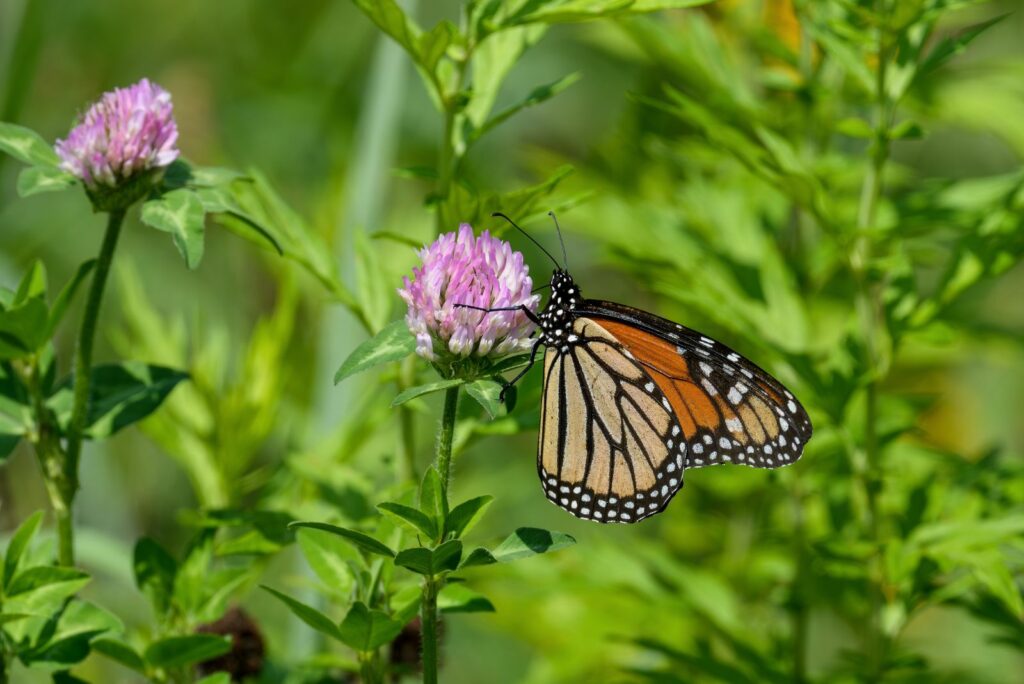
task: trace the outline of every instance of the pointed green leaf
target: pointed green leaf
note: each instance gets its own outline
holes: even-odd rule
[[[326,523],[301,521],[290,523],[289,528],[309,528],[328,532],[340,536],[364,551],[393,558],[396,553],[382,542],[364,533]]]
[[[141,220],[152,227],[171,234],[174,242],[190,269],[196,269],[203,255],[205,226],[204,222],[205,212],[202,202],[197,194],[189,189],[183,188],[166,193],[158,198],[147,201],[142,205]]]
[[[148,597],[157,616],[162,617],[169,607],[178,570],[177,563],[171,554],[153,539],[145,537],[136,542],[134,551],[133,568],[137,587]]]
[[[444,529],[448,512],[447,497],[438,472],[435,467],[431,465],[425,471],[419,491],[419,509],[436,523],[439,529]]]
[[[63,191],[76,185],[78,180],[75,176],[59,168],[51,166],[34,166],[22,170],[19,174],[16,187],[19,197],[25,198],[37,194],[49,192]]]
[[[83,588],[91,580],[87,574],[79,570],[72,568],[49,566],[37,566],[22,570],[16,574],[8,588],[4,608],[5,612],[48,615],[59,609],[65,601]]]
[[[45,166],[57,166],[61,161],[53,149],[36,132],[24,127],[9,123],[0,122],[0,150],[27,164]]]
[[[375,336],[359,345],[346,359],[339,368],[334,377],[334,383],[337,384],[347,377],[384,363],[401,360],[415,352],[416,340],[410,332],[404,320],[398,320],[387,325]]]
[[[472,132],[471,140],[475,141],[491,130],[523,110],[540,104],[565,90],[579,80],[580,76],[579,72],[574,72],[556,81],[537,87],[522,101],[511,107],[500,112],[490,119],[481,127]]]
[[[396,407],[418,397],[437,392],[453,387],[461,385],[465,381],[458,379],[448,379],[409,388],[402,392],[393,399],[390,407]]]
[[[464,536],[471,528],[477,524],[495,498],[489,495],[484,495],[463,502],[451,510],[448,516],[446,532],[454,534],[456,538]]]
[[[395,565],[405,568],[414,572],[425,576],[429,576],[433,574],[433,556],[430,549],[423,547],[413,547],[399,552],[395,558]]]
[[[562,533],[535,528],[524,528],[518,529],[491,552],[494,558],[499,562],[506,562],[561,549],[575,544],[575,540],[572,536]]]
[[[450,540],[432,550],[424,547],[415,547],[401,551],[395,558],[395,564],[422,575],[431,576],[456,569],[461,558],[462,544],[460,540]]]
[[[101,637],[90,641],[91,648],[95,651],[130,669],[144,674],[146,666],[141,655],[129,644],[121,640],[110,637]]]
[[[462,562],[459,567],[460,569],[464,568],[494,564],[498,562],[494,557],[491,552],[484,548],[478,547],[473,550]]]
[[[187,374],[177,370],[135,362],[93,366],[91,374],[89,410],[87,420],[86,437],[96,439],[107,437],[126,427],[147,417],[160,406],[177,384],[189,378]],[[47,406],[53,410],[62,429],[66,429],[70,421],[73,401],[73,379],[69,377],[61,382],[47,401]]]
[[[435,574],[437,573],[455,570],[458,566],[461,559],[463,546],[461,541],[457,539],[453,539],[442,544],[433,550],[432,556],[433,570]]]
[[[400,521],[408,525],[413,529],[420,532],[431,539],[435,539],[438,533],[437,526],[433,520],[424,513],[417,509],[395,502],[385,502],[377,505],[381,511],[396,518]]]
[[[315,630],[336,639],[341,638],[338,628],[332,620],[316,609],[285,594],[265,585],[259,585],[263,589],[283,602],[290,609],[293,614]]]
[[[23,521],[12,536],[6,550],[4,557],[2,585],[9,595],[11,581],[15,575],[22,556],[30,544],[38,528],[43,516],[43,511],[36,511]]]
[[[70,304],[82,283],[95,266],[96,260],[91,258],[80,265],[71,279],[59,293],[50,309],[47,321],[45,339],[51,339],[58,325],[63,318]]]
[[[231,684],[232,680],[230,674],[222,671],[209,675],[198,680],[193,684]]]
[[[333,592],[340,596],[347,596],[356,581],[349,562],[359,562],[358,553],[346,541],[333,534],[309,528],[298,530],[296,537],[303,555],[321,582]]]
[[[445,613],[495,612],[495,607],[486,597],[470,589],[463,584],[447,584],[441,591],[438,597],[438,609]]]
[[[481,405],[491,419],[495,418],[503,413],[503,407],[500,398],[502,387],[500,383],[490,379],[481,379],[467,384],[465,388],[467,393]]]
[[[1010,14],[1004,14],[965,28],[955,36],[945,38],[936,45],[925,58],[918,69],[918,75],[925,75],[937,69],[955,56],[963,52],[969,44],[989,29],[1000,23],[1007,18]]]
[[[357,601],[353,605],[339,627],[339,638],[347,645],[359,652],[370,652],[391,641],[402,631],[403,623],[392,618],[382,611],[369,609],[363,602]]]
[[[145,659],[149,666],[168,669],[182,667],[205,661],[227,653],[231,650],[231,637],[211,634],[194,634],[192,635],[168,637],[155,642],[148,647],[145,652]]]

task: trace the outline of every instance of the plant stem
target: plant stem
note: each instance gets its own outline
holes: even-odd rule
[[[440,430],[437,445],[436,464],[443,488],[446,496],[450,475],[450,469],[452,446],[458,402],[459,387],[455,386],[447,389],[445,393],[445,399]]]
[[[73,564],[73,553],[70,547],[72,529],[70,519],[74,498],[79,487],[78,469],[88,410],[94,338],[105,285],[110,269],[125,214],[124,209],[109,212],[107,227],[91,282],[77,345],[73,377],[73,408],[68,433],[66,459],[64,465],[65,474],[68,484],[68,494],[66,502],[68,521],[59,527],[59,531],[68,533],[67,541],[69,545],[67,562],[62,558],[62,564]]]
[[[881,624],[883,604],[882,588],[884,569],[880,550],[882,542],[879,521],[878,499],[881,487],[880,460],[877,432],[878,381],[881,373],[879,332],[884,325],[878,288],[870,271],[872,260],[871,232],[876,222],[878,205],[883,193],[883,177],[890,150],[889,135],[891,116],[887,93],[887,72],[890,54],[886,41],[886,28],[883,21],[878,29],[876,88],[875,139],[871,149],[871,158],[861,191],[857,223],[858,235],[850,258],[858,286],[857,306],[865,347],[864,371],[866,376],[862,481],[866,500],[868,535],[878,548],[871,562],[872,587],[868,629],[868,669],[873,682],[880,679],[884,673],[887,645]],[[886,8],[885,0],[879,0],[878,13],[883,14]]]
[[[436,684],[438,675],[438,642],[437,597],[442,580],[434,576],[426,576],[424,582],[421,606],[423,684]],[[442,496],[446,497],[449,480],[453,438],[456,420],[459,392],[459,386],[446,389],[444,406],[438,439],[435,465],[438,471],[442,485]]]
[[[438,678],[437,600],[438,587],[435,578],[431,576],[425,578],[421,608],[421,628],[423,684],[437,684]]]

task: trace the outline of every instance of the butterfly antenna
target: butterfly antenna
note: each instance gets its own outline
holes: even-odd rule
[[[494,212],[491,217],[499,217],[504,219],[536,245],[546,254],[559,269],[563,268],[552,255],[540,243],[519,226],[510,218],[502,212]]]
[[[568,270],[568,266],[567,255],[565,246],[563,238],[557,218],[553,211],[549,211],[548,214],[553,220],[555,224],[562,250],[563,254],[563,262],[565,265],[566,270]]]

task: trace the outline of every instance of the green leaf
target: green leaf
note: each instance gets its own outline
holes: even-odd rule
[[[906,139],[920,139],[924,137],[924,131],[920,124],[911,120],[904,120],[892,128],[889,132],[888,137],[893,140]]]
[[[65,605],[59,605],[56,610],[58,614],[49,621],[30,652],[21,654],[22,661],[35,666],[64,669],[85,659],[90,651],[90,642],[100,635],[113,631],[122,632],[125,626],[116,616],[102,608],[86,601],[75,600]]]
[[[10,123],[0,122],[0,150],[27,164],[45,166],[57,166],[61,161],[51,146],[46,143],[37,133],[27,128]]]
[[[289,528],[306,528],[324,531],[341,537],[364,551],[393,558],[396,553],[382,542],[364,533],[326,523],[301,521],[290,523]]]
[[[491,495],[483,495],[463,502],[451,510],[447,518],[446,533],[452,533],[457,538],[462,537],[479,522],[494,499]]]
[[[30,544],[38,528],[43,516],[43,511],[36,511],[25,519],[19,526],[11,538],[4,555],[2,585],[9,595],[11,581],[15,575],[22,556]]]
[[[431,30],[420,37],[417,45],[418,63],[427,73],[434,74],[437,70],[438,64],[459,33],[458,29],[451,21],[443,20],[436,25]]]
[[[518,529],[508,537],[496,548],[491,553],[497,562],[507,562],[562,549],[575,544],[575,539],[569,535],[537,528],[524,528]]]
[[[404,320],[398,320],[387,325],[373,337],[359,345],[346,359],[339,368],[334,377],[335,385],[350,376],[381,364],[404,359],[415,351],[416,339],[409,331]]]
[[[460,569],[470,567],[488,565],[494,564],[498,562],[490,551],[482,547],[478,547],[473,550],[462,562],[459,567]]]
[[[47,340],[44,336],[47,328],[48,311],[44,296],[34,296],[5,311],[0,310],[0,360],[23,358],[35,352],[43,346]]]
[[[44,334],[45,339],[51,339],[58,325],[64,316],[79,287],[95,266],[96,260],[91,258],[80,265],[71,279],[59,293],[50,309],[47,321],[46,330]]]
[[[437,392],[453,387],[461,385],[464,381],[460,379],[448,379],[409,388],[402,392],[394,398],[391,404],[392,408],[396,407],[418,397]]]
[[[121,640],[110,637],[99,637],[90,642],[91,648],[95,651],[130,669],[145,674],[146,665],[141,655],[129,644]]]
[[[336,639],[341,638],[338,627],[331,619],[315,608],[265,585],[259,585],[263,589],[287,605],[293,614],[315,630]]]
[[[196,680],[194,684],[231,684],[232,680],[230,674],[226,672],[218,672],[202,678],[198,680]]]
[[[433,549],[422,547],[415,547],[401,551],[395,558],[395,564],[425,576],[433,576],[440,573],[456,569],[461,559],[462,549],[462,544],[460,540],[450,540]]]
[[[203,255],[205,227],[204,223],[205,211],[202,202],[197,194],[189,189],[183,188],[166,193],[158,198],[147,201],[142,205],[141,220],[149,226],[171,234],[174,242],[190,269],[196,269]]]
[[[148,365],[138,362],[125,362],[117,364],[98,365],[91,369],[90,399],[85,436],[95,439],[107,437],[126,427],[147,417],[160,406],[177,384],[189,378],[186,373],[165,367]],[[73,401],[72,377],[62,381],[46,403],[54,412],[62,429],[66,430],[70,421]]]
[[[465,113],[472,126],[478,129],[485,125],[502,85],[508,74],[524,53],[541,39],[548,28],[544,24],[509,28],[504,27],[500,32],[490,35],[477,46],[473,60],[473,88],[472,97],[466,108]],[[483,34],[489,33],[486,19],[481,18],[479,32]]]
[[[399,552],[394,561],[397,566],[403,567],[417,573],[425,576],[429,576],[433,574],[433,555],[431,549],[424,547],[413,547]]]
[[[432,465],[427,467],[420,485],[419,496],[419,506],[421,511],[436,522],[439,529],[445,528],[448,511],[447,497],[437,469]]]
[[[435,539],[438,535],[438,528],[433,519],[418,509],[395,502],[386,502],[378,504],[377,508],[386,513],[407,524],[413,529],[420,532],[431,539]]]
[[[359,652],[370,652],[391,641],[400,633],[403,627],[403,623],[392,618],[382,611],[369,609],[364,602],[357,601],[353,605],[339,627],[339,638],[347,645]]]
[[[18,195],[23,198],[42,193],[49,192],[63,191],[77,184],[77,177],[59,168],[51,166],[34,166],[22,170],[19,174],[16,187]]]
[[[870,123],[859,117],[851,117],[840,120],[835,127],[836,131],[849,137],[864,139],[872,139],[876,133]]]
[[[653,12],[662,10],[694,7],[709,3],[712,0],[563,0],[544,3],[525,3],[520,10],[511,17],[508,23],[512,25],[538,22],[549,23],[571,23],[594,20],[611,17],[633,15]]]
[[[393,39],[409,53],[417,62],[421,61],[419,43],[422,30],[411,20],[394,0],[353,0],[354,4],[366,14],[379,28]]]
[[[503,408],[500,398],[502,387],[500,383],[490,379],[480,379],[467,384],[465,388],[467,393],[483,407],[488,416],[492,419],[497,417],[503,413]]]
[[[137,542],[134,550],[133,569],[137,586],[150,601],[157,616],[162,617],[169,608],[174,589],[175,580],[178,570],[177,562],[161,545],[151,538],[145,537]]]
[[[72,568],[49,566],[35,566],[23,570],[16,574],[6,592],[5,612],[48,615],[58,610],[65,601],[76,593],[90,581],[89,575],[79,570]]]
[[[447,584],[438,595],[438,609],[446,613],[495,612],[495,607],[486,597],[467,588],[463,583]]]
[[[363,312],[368,321],[370,330],[378,330],[384,327],[390,314],[392,303],[394,299],[394,291],[385,278],[380,277],[383,270],[379,254],[372,241],[363,230],[355,231],[353,239],[356,258],[355,270],[356,282],[356,292]]]
[[[967,46],[986,31],[1006,19],[1011,14],[1004,14],[966,28],[956,35],[944,38],[932,49],[919,66],[917,76],[923,76],[939,68],[948,61],[965,50]]]
[[[167,669],[183,667],[208,660],[224,654],[231,650],[231,637],[209,634],[192,634],[194,635],[168,637],[155,642],[148,647],[145,652],[145,660],[150,666]]]
[[[347,597],[356,581],[349,563],[358,561],[358,555],[348,543],[335,535],[314,529],[300,529],[296,535],[299,546],[306,560],[322,583],[337,595]]]
[[[538,87],[531,91],[524,100],[500,112],[488,120],[479,128],[473,131],[470,137],[470,141],[475,141],[491,130],[525,109],[541,104],[568,88],[579,80],[580,75],[577,71],[555,81]]]

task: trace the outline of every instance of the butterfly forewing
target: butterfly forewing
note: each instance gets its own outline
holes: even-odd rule
[[[606,522],[634,522],[662,510],[681,485],[687,443],[682,439],[682,427],[668,398],[654,375],[636,356],[599,322],[583,317],[575,319],[563,345],[548,347],[545,359],[545,379],[537,466],[548,498],[577,517]]]
[[[641,362],[667,397],[681,426],[688,446],[685,466],[689,468],[732,462],[756,467],[773,468],[789,464],[799,459],[812,430],[806,411],[789,391],[762,369],[724,345],[688,328],[638,310],[616,304],[588,300],[580,307]]]

